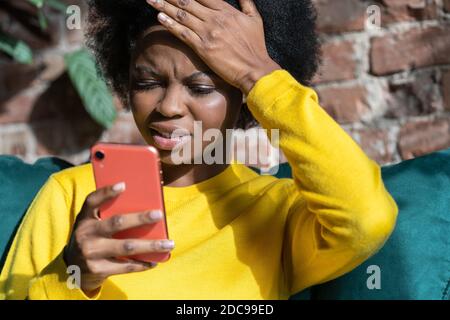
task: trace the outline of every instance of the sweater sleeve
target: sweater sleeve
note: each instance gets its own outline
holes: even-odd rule
[[[71,209],[71,204],[65,190],[54,176],[52,175],[37,194],[24,217],[6,259],[5,265],[0,276],[0,298],[6,299],[21,300],[26,298],[31,299],[89,299],[81,290],[68,285],[68,270],[62,257],[63,249],[69,240],[71,228],[75,217]]]
[[[286,220],[282,261],[288,288],[294,294],[308,287],[334,279],[352,270],[376,252],[384,243],[394,229],[398,210],[396,203],[384,187],[380,168],[373,160],[369,159],[349,135],[319,106],[317,95],[312,89],[302,86],[286,70],[277,70],[259,80],[249,94],[247,101],[250,110],[260,124],[267,130],[271,139],[271,129],[279,129],[278,143],[292,168],[294,183],[287,188],[291,202]]]

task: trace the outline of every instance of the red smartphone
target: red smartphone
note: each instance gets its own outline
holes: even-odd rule
[[[126,189],[120,195],[100,207],[100,218],[105,219],[118,215],[155,210],[163,211],[164,218],[156,223],[145,225],[116,233],[113,237],[117,239],[146,239],[151,240],[168,239],[168,230],[165,215],[162,187],[163,183],[159,156],[158,152],[154,147],[111,143],[99,143],[91,148],[91,162],[93,166],[95,181],[97,189],[125,181]],[[167,261],[170,257],[170,252],[159,252],[131,256],[123,258],[149,262],[160,262]]]

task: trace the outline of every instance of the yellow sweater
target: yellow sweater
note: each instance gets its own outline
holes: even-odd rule
[[[318,104],[315,92],[301,85],[285,70],[278,70],[259,80],[248,96],[247,103],[254,116],[265,129],[280,129],[279,143],[293,170],[294,179],[280,179],[270,176],[260,176],[240,163],[233,164],[217,176],[197,184],[180,188],[164,187],[166,211],[170,238],[175,241],[176,246],[169,261],[147,271],[110,277],[103,285],[96,299],[284,299],[312,285],[328,281],[347,273],[373,254],[384,244],[394,227],[398,210],[394,201],[383,185],[379,166],[367,157],[352,139]],[[68,289],[66,282],[68,276],[61,252],[68,241],[72,225],[87,195],[96,189],[91,164],[68,169],[52,175],[33,201],[16,236],[0,278],[0,298],[19,299],[88,299],[80,289]]]

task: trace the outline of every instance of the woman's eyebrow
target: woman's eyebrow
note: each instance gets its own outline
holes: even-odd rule
[[[152,69],[150,67],[141,65],[137,65],[136,67],[135,65],[135,71],[136,71],[140,74],[144,74],[152,76],[156,78],[162,77]]]
[[[141,74],[144,74],[152,76],[156,78],[161,78],[162,76],[153,70],[151,67],[142,65],[138,65],[134,67],[136,71]],[[203,76],[213,77],[217,78],[217,75],[210,71],[198,71],[182,79],[185,81],[191,81]]]
[[[197,78],[204,76],[210,77],[214,77],[217,78],[217,75],[212,72],[208,71],[199,71],[192,74],[184,79],[186,81],[191,81],[196,79]]]

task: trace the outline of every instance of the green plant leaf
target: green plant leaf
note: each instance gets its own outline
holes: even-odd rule
[[[33,57],[32,52],[28,45],[21,41],[7,36],[3,34],[0,34],[0,50],[8,54],[15,60],[21,63],[27,64],[31,64],[33,61]]]
[[[91,54],[84,49],[72,53],[66,54],[64,58],[67,69],[72,82],[77,90],[82,100],[86,110],[96,122],[106,128],[110,128],[116,119],[116,111],[111,93],[108,88],[105,82],[98,74],[95,62]]]
[[[57,0],[46,0],[45,3],[50,7],[63,13],[67,13],[66,12],[68,6],[65,4]]]
[[[46,0],[26,0],[29,2],[34,5],[38,8],[42,8],[44,4],[44,1]]]
[[[38,12],[38,19],[40,27],[42,30],[46,30],[48,26],[47,19],[43,11],[44,10],[39,9]]]
[[[47,19],[43,10],[43,6],[48,6],[61,12],[61,13],[65,13],[66,11],[67,5],[57,0],[28,0],[28,1],[38,8],[38,20],[40,27],[42,30],[46,30],[48,28],[48,24]]]

